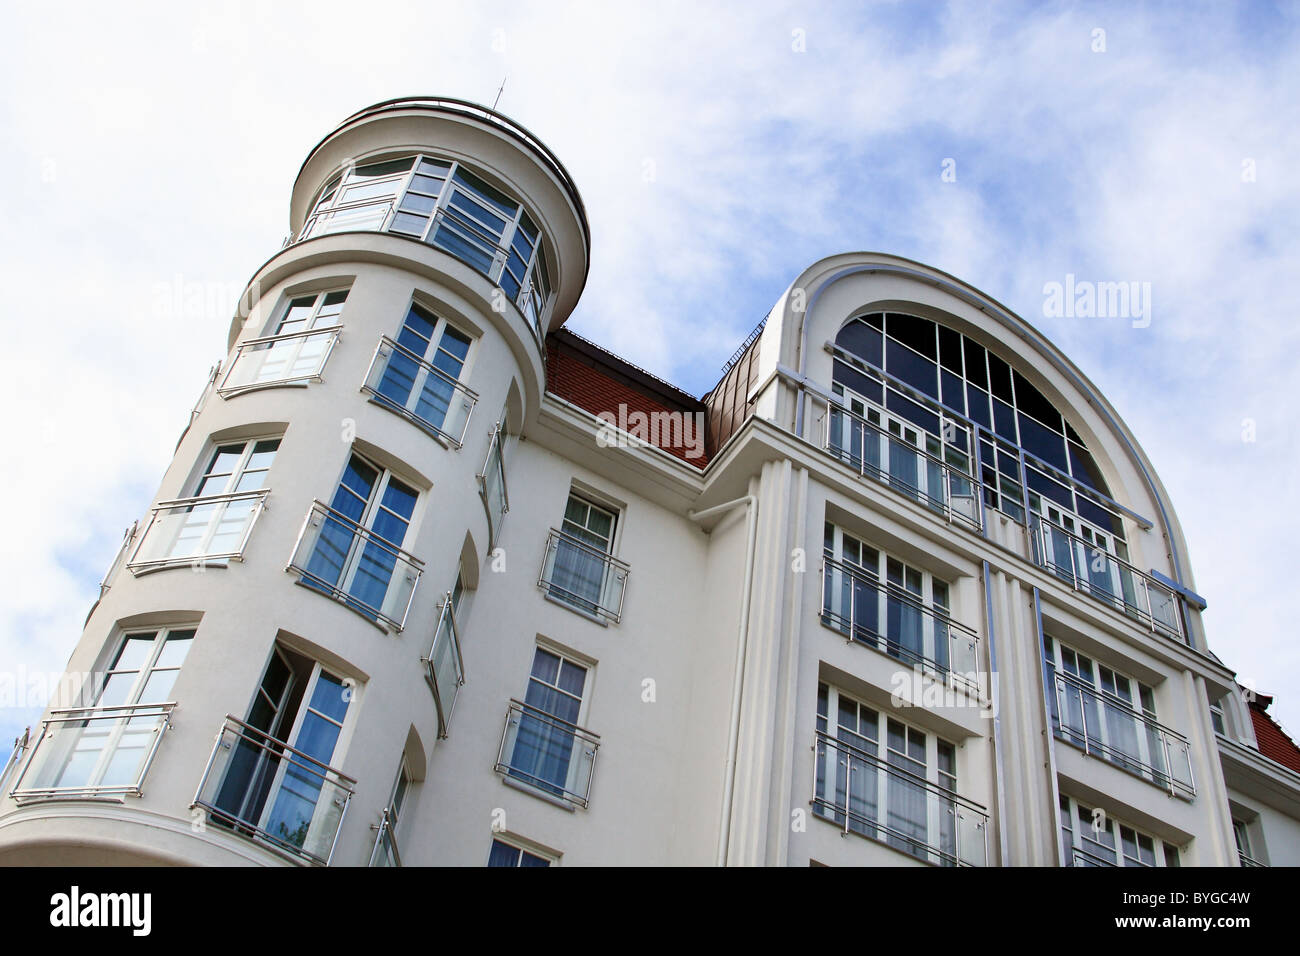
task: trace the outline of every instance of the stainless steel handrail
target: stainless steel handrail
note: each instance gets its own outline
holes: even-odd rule
[[[150,511],[149,519],[140,535],[135,551],[125,565],[134,575],[171,567],[192,565],[224,560],[241,560],[258,518],[266,506],[266,499],[270,493],[269,487],[249,491],[160,501]],[[238,545],[234,550],[193,555],[179,555],[148,559],[140,559],[141,552],[149,540],[150,531],[156,527],[160,513],[183,508],[192,510],[206,505],[227,504],[239,501],[256,501],[254,507],[247,517]]]
[[[951,521],[958,520],[981,531],[984,523],[983,483],[975,466],[976,458],[973,452],[960,452],[972,460],[971,472],[962,471],[941,457],[910,444],[906,444],[906,451],[920,461],[939,468],[944,474],[943,489],[948,493],[946,498],[937,497],[875,465],[868,463],[865,458],[848,454],[846,460],[844,453],[850,450],[832,444],[832,414],[840,414],[851,420],[853,425],[896,444],[905,444],[904,439],[874,424],[833,400],[828,402],[822,444],[823,450],[855,467],[861,477],[869,476],[898,491],[900,486],[910,489],[903,493],[914,500],[918,497],[936,506]],[[971,489],[970,497],[975,501],[976,515],[970,515],[951,505],[953,480],[968,484]]]
[[[396,838],[395,829],[396,813],[390,805],[382,809],[380,823],[376,825],[372,824],[370,828],[377,831],[376,840],[369,866],[374,867],[382,845],[392,856],[393,864],[399,868],[403,866]]]
[[[157,703],[52,709],[42,723],[41,731],[34,741],[28,741],[25,733],[23,739],[30,746],[31,754],[15,782],[10,795],[16,800],[62,797],[105,795],[143,795],[142,787],[154,760],[162,737],[170,726],[171,713],[177,706],[175,701]],[[73,723],[88,724],[95,721],[133,721],[139,718],[155,718],[156,722],[151,729],[152,739],[132,782],[128,784],[87,784],[76,786],[22,787],[23,780],[36,762],[42,744],[47,738],[47,733],[51,725]]]
[[[1073,589],[1085,592],[1099,601],[1114,606],[1116,601],[1137,614],[1152,632],[1159,631],[1182,642],[1186,641],[1179,613],[1179,598],[1176,593],[1127,561],[1039,514],[1033,513],[1030,523],[1033,560],[1041,567],[1052,572],[1069,574]],[[1127,572],[1142,583],[1147,603],[1146,608],[1130,603],[1122,592],[1122,580],[1120,593],[1097,587],[1087,574],[1080,574],[1074,545],[1082,546],[1086,553],[1095,553]],[[1047,552],[1047,534],[1058,534],[1066,538],[1070,544],[1071,564],[1067,567],[1049,559]],[[1169,596],[1174,619],[1172,625],[1156,615],[1151,602],[1151,592],[1153,588]]]
[[[438,641],[443,632],[443,621],[449,620],[457,673],[456,687],[462,687],[465,682],[464,666],[455,615],[454,605],[451,591],[447,591],[439,608],[439,615],[428,655],[420,659],[426,666],[426,679],[430,685],[435,699],[439,726],[438,730],[440,739],[445,739],[448,735],[448,729],[455,702],[454,697],[450,707],[443,701],[438,682],[434,659],[438,646]]]
[[[546,791],[560,790],[565,800],[587,808],[590,798],[591,781],[594,777],[596,756],[601,740],[600,736],[579,726],[517,699],[511,697],[508,706],[494,770],[504,775],[522,779]],[[512,766],[513,752],[508,759],[504,750],[510,734],[511,716],[517,713],[522,717],[526,716],[554,727],[578,743],[591,746],[585,753],[592,759],[582,794],[569,790],[565,787]]]
[[[342,331],[342,324],[304,330],[295,332],[249,339],[239,344],[235,350],[235,355],[216,389],[217,393],[224,397],[258,389],[278,386],[308,380],[320,381],[320,376]],[[227,385],[239,365],[240,358],[245,354],[245,350],[262,346],[304,339],[328,336],[329,340],[313,371],[305,374],[291,375],[238,385]]]
[[[871,630],[860,625],[853,614],[846,618],[842,613],[837,613],[828,605],[825,587],[829,569],[837,569],[858,583],[891,601],[897,601],[913,609],[949,631],[949,639],[971,641],[972,658],[977,667],[979,635],[974,629],[924,604],[917,596],[889,581],[883,581],[861,568],[824,555],[822,565],[823,574],[822,617],[837,625],[843,625],[849,629],[848,639],[852,642],[875,644],[879,641],[895,644],[895,639],[885,632]],[[947,665],[898,645],[897,654],[891,649],[890,654],[930,668],[940,675],[949,675],[968,684],[973,676],[953,669],[951,661]],[[859,636],[860,632],[873,639],[865,643]],[[856,601],[856,592],[851,592],[851,598]]]
[[[331,598],[349,606],[354,603],[365,607],[379,618],[392,625],[399,631],[403,630],[414,596],[419,579],[423,575],[424,562],[395,544],[361,525],[317,499],[313,501],[304,519],[286,567],[286,571],[296,571]],[[326,581],[304,567],[294,563],[299,553],[313,514],[319,514],[328,520],[334,520],[351,530],[353,536],[374,544],[408,564],[416,577],[400,619],[394,619],[385,614],[382,608],[374,608],[344,590],[341,586]]]
[[[1063,671],[1055,673],[1057,710],[1052,726],[1057,738],[1078,745],[1077,735],[1082,731],[1084,752],[1099,755],[1109,763],[1154,783],[1174,795],[1180,794],[1189,798],[1195,795],[1196,791],[1190,755],[1190,743],[1187,737],[1160,723],[1118,696],[1107,693]],[[1148,760],[1143,761],[1140,754],[1127,753],[1110,745],[1088,725],[1088,708],[1082,705],[1084,695],[1101,707],[1120,711],[1123,719],[1130,719],[1155,735],[1160,742],[1164,763],[1163,769]],[[1071,727],[1065,722],[1066,704],[1064,694],[1071,689],[1080,695],[1080,728]],[[1187,759],[1188,782],[1184,783],[1174,776],[1171,743],[1181,748]]]
[[[545,547],[542,567],[538,580],[538,586],[567,595],[582,604],[593,604],[598,612],[617,623],[621,620],[626,590],[626,583],[630,575],[630,566],[626,563],[576,537],[553,527],[549,531]],[[585,595],[576,593],[546,578],[547,561],[552,551],[552,541],[556,542],[554,548],[558,559],[558,549],[561,542],[601,561],[605,566],[601,582],[601,593],[596,601]],[[602,603],[605,599],[606,575],[611,571],[621,575],[622,586],[619,591],[618,604],[616,608],[607,607]],[[551,578],[554,578],[554,563],[551,567]]]
[[[988,863],[988,810],[984,806],[938,784],[819,730],[814,732],[813,756],[814,783],[812,805],[844,817],[844,832],[855,832],[849,822],[865,824],[873,830],[909,843],[914,849],[936,856],[943,862],[959,865],[971,865],[961,854],[959,827],[953,831],[954,845],[951,852],[936,844],[919,841],[914,836],[890,826],[885,820],[866,817],[849,809],[847,795],[843,806],[817,793],[819,785],[825,790],[830,786],[829,752],[833,751],[865,764],[884,775],[901,781],[924,792],[938,801],[941,807],[949,807],[956,816],[959,809],[973,814],[976,820],[975,828],[981,832],[983,845],[982,859]],[[818,761],[816,757],[820,745],[828,757],[828,763],[821,768],[826,777],[818,780]]]
[[[489,548],[494,544],[500,529],[492,520],[492,510],[491,503],[488,499],[488,483],[489,469],[492,465],[494,450],[497,456],[500,481],[502,502],[501,517],[509,513],[509,499],[507,483],[505,476],[504,445],[502,422],[498,421],[493,427],[482,467],[475,477],[479,484],[480,494],[484,501],[489,517]]]
[[[272,847],[319,864],[329,865],[351,800],[355,793],[356,779],[228,713],[219,727],[212,751],[199,782],[190,809],[201,807],[239,832],[260,838]],[[256,823],[233,814],[203,799],[204,790],[228,730],[240,740],[311,775],[322,783],[337,787],[343,794],[342,800],[333,798],[340,809],[339,821],[332,835],[328,854],[323,857],[277,837],[261,828]]]
[[[382,335],[370,362],[361,390],[371,395],[373,401],[420,426],[437,433],[458,448],[462,447],[472,412],[479,399],[478,393],[430,363],[422,357],[386,335]],[[382,393],[375,387],[369,384],[386,345],[393,352],[398,352],[427,372],[435,376],[453,389],[453,393],[460,392],[470,405],[459,435],[454,435],[424,418]],[[448,414],[452,411],[449,401]],[[385,372],[388,366],[385,360]]]

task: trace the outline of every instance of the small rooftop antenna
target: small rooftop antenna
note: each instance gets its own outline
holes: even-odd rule
[[[497,93],[492,109],[495,111],[499,102],[503,90],[507,79],[508,79],[508,73],[503,79],[503,81]]]

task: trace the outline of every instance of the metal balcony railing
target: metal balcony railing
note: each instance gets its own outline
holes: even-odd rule
[[[396,196],[344,205],[319,211],[309,217],[297,237],[296,241],[347,231],[382,231],[390,218],[390,214],[396,202]]]
[[[843,634],[850,640],[873,648],[899,660],[978,691],[978,636],[974,630],[953,620],[941,611],[925,606],[917,596],[879,579],[864,569],[824,556],[821,623]]]
[[[1238,855],[1240,866],[1244,867],[1263,868],[1268,868],[1267,864],[1258,861],[1238,851]]]
[[[845,833],[853,833],[880,841],[924,862],[945,866],[985,866],[988,860],[988,814],[986,808],[905,769],[819,731],[815,735],[814,783],[812,805],[816,814],[839,825]]]
[[[317,499],[308,511],[286,569],[301,575],[301,583],[330,597],[369,619],[399,632],[403,629],[423,567],[422,561]]]
[[[481,495],[486,509],[489,523],[489,551],[493,548],[498,537],[505,516],[509,510],[509,500],[504,468],[503,442],[504,432],[501,422],[497,422],[492,431],[486,456],[481,471],[477,476]]]
[[[1172,591],[1132,565],[1035,513],[1031,518],[1029,532],[1034,562],[1071,584],[1073,588],[1113,607],[1122,613],[1136,620],[1153,633],[1160,633],[1180,642],[1185,642],[1176,597]]]
[[[0,796],[8,791],[8,785],[11,775],[20,764],[29,744],[30,734],[30,728],[24,728],[23,733],[15,738],[11,752],[0,772]]]
[[[138,522],[133,522],[124,532],[122,542],[117,553],[101,581],[99,587],[99,594],[100,600],[108,592],[118,573],[125,563],[138,529]]]
[[[508,708],[495,766],[496,772],[564,801],[584,808],[588,806],[596,756],[600,743],[599,736],[526,703],[512,698]]]
[[[1115,850],[1109,850],[1099,845],[1099,847],[1105,855],[1094,853],[1079,847],[1072,847],[1070,866],[1077,867],[1113,868],[1118,866],[1114,854]]]
[[[1190,744],[1185,737],[1159,723],[1120,698],[1102,692],[1066,673],[1058,672],[1055,676],[1055,712],[1053,716],[1053,729],[1058,738],[1160,787],[1171,794],[1190,800],[1196,793],[1190,759]]]
[[[319,381],[341,330],[341,325],[251,339],[240,344],[217,390],[218,394],[225,398],[256,389]]]
[[[438,736],[446,739],[452,713],[460,688],[465,682],[463,663],[451,592],[446,592],[429,654],[422,661],[426,668],[426,677],[434,695],[438,719]]]
[[[191,807],[203,807],[213,822],[240,835],[307,862],[328,866],[357,781],[336,769],[228,714],[218,733]]]
[[[448,441],[458,448],[462,446],[470,416],[478,398],[477,393],[387,336],[382,336],[374,354],[362,388],[378,404],[405,418],[425,430]]]
[[[232,560],[241,561],[255,522],[264,508],[269,489],[265,488],[246,492],[163,501],[153,508],[134,553],[126,566],[135,575],[171,567],[212,565],[221,566]]]
[[[630,573],[629,566],[603,551],[563,531],[550,529],[538,584],[551,597],[600,620],[618,623],[621,619],[627,579]]]
[[[878,481],[945,517],[947,521],[979,531],[984,527],[983,498],[979,481],[969,473],[909,443],[848,410],[831,402],[825,419],[827,423],[822,443],[825,450],[857,471],[862,478]]]
[[[369,863],[369,867],[401,867],[402,863],[395,833],[397,817],[393,807],[385,807],[381,812],[381,819],[379,825],[372,825],[372,829],[377,830],[376,840]]]
[[[52,710],[43,723],[40,735],[31,745],[31,755],[15,780],[12,795],[16,800],[40,798],[141,795],[143,784],[162,737],[169,725],[174,702],[104,707],[87,707]]]

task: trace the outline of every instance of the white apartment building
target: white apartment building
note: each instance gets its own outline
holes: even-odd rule
[[[586,283],[591,239],[582,201],[566,169],[537,137],[497,112],[458,100],[417,98],[384,102],[349,117],[311,150],[292,188],[290,239],[255,271],[230,326],[226,359],[206,387],[149,510],[130,531],[67,665],[72,698],[59,701],[15,748],[0,778],[0,864],[498,865],[1193,866],[1300,863],[1300,753],[1210,650],[1178,515],[1135,437],[1078,367],[1021,318],[958,278],[892,255],[847,252],[812,264],[798,276],[700,400],[563,329]]]

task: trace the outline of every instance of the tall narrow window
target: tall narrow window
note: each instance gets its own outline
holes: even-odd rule
[[[562,534],[557,543],[549,590],[551,596],[592,614],[602,607],[606,580],[607,555],[611,552],[616,522],[616,514],[576,495],[571,495],[567,502],[561,528]]]
[[[309,556],[300,566],[297,552],[291,566],[303,571],[303,583],[323,591],[367,617],[401,627],[420,570],[403,547],[419,493],[390,472],[353,453],[329,507],[324,510]]]
[[[355,690],[353,683],[320,664],[277,643],[244,722],[228,720],[201,788],[198,803],[211,811],[215,821],[246,835],[320,863],[328,860],[345,806],[352,795],[352,781],[330,766],[337,760],[339,742]]]
[[[395,411],[424,428],[460,444],[474,397],[460,383],[471,342],[470,337],[420,305],[412,304],[395,343],[385,338],[367,379],[366,388],[378,403]]]
[[[381,812],[381,820],[377,827],[376,841],[370,863],[371,867],[397,867],[402,865],[399,844],[400,823],[407,794],[411,785],[410,774],[404,757],[400,764],[398,774],[388,803]]]
[[[1064,865],[1078,867],[1175,867],[1179,866],[1179,852],[1177,847],[1115,819],[1102,809],[1087,806],[1063,794],[1059,798],[1061,818],[1061,835]]]
[[[507,777],[565,801],[585,807],[588,803],[591,779],[599,738],[580,727],[584,712],[589,673],[586,666],[561,653],[538,646],[535,651],[525,699],[511,702],[496,769]]]

